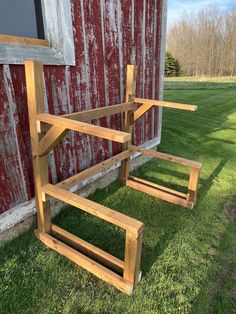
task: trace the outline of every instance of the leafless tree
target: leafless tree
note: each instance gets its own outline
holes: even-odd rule
[[[193,15],[188,14],[184,14],[180,21],[174,24],[170,29],[168,33],[167,46],[167,50],[171,52],[179,61],[184,75],[191,76],[198,76],[205,75],[209,76],[236,75],[236,6],[232,5],[231,10],[227,12],[221,12],[216,6],[212,6],[206,9],[203,9]]]

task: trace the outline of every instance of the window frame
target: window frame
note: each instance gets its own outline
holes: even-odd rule
[[[0,64],[22,64],[28,59],[42,62],[48,65],[75,65],[75,58],[74,43],[72,19],[71,4],[70,0],[42,0],[42,9],[45,39],[29,38],[9,35],[9,42],[4,42],[0,40]],[[8,35],[0,35],[3,37],[7,37]]]

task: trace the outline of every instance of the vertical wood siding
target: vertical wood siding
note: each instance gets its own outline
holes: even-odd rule
[[[72,8],[76,61],[76,67],[62,66],[44,66],[45,111],[58,115],[124,102],[125,86],[126,64],[136,63],[138,67],[137,96],[158,99],[159,65],[161,10],[162,0],[72,0]],[[33,179],[26,95],[24,70],[23,66],[0,65],[0,213],[1,213],[22,202],[31,199],[34,195]],[[58,146],[49,154],[50,170],[50,180],[54,183],[66,178],[89,166],[101,161],[119,152],[121,148],[120,144],[89,136],[80,133],[70,132]],[[137,146],[157,137],[158,121],[158,109],[154,109],[135,125],[134,141]],[[115,129],[122,129],[121,115],[117,114],[110,117],[94,120],[94,124]]]

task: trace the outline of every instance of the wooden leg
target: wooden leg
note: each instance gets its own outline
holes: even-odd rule
[[[42,188],[43,184],[48,182],[48,166],[47,157],[40,157],[36,156],[33,161],[33,165],[35,177],[35,186],[37,205],[37,218],[38,228],[40,232],[44,232],[49,233],[51,232],[51,220],[50,203],[48,200],[44,200],[43,197],[42,192]]]
[[[130,155],[128,158],[121,162],[121,174],[120,179],[124,185],[125,183],[126,185],[126,180],[127,180],[129,176],[130,166]],[[130,111],[125,113],[125,128],[126,132],[130,133],[132,137],[133,122],[132,124],[133,118],[133,111]],[[131,144],[131,141],[130,141],[123,144],[122,149],[124,151],[128,150]]]
[[[39,157],[39,143],[40,137],[38,133],[37,122],[37,114],[45,112],[43,106],[44,102],[43,85],[43,68],[41,63],[30,61],[25,61],[26,79],[27,90],[28,108],[29,115],[30,133],[31,140],[32,156],[34,175],[34,179],[37,202],[37,216],[38,228],[40,232],[51,233],[51,217],[49,205],[49,202],[44,202],[42,198],[42,186],[48,183],[48,163],[47,156]]]
[[[187,196],[188,201],[195,203],[196,201],[196,199],[198,184],[200,172],[200,169],[198,168],[192,168],[190,174],[189,182],[188,187],[188,198]]]
[[[124,279],[128,280],[129,282],[133,283],[134,289],[137,284],[141,278],[140,277],[140,265],[141,259],[142,239],[143,233],[140,233],[139,237],[138,238],[136,237],[131,233],[127,231],[126,234],[125,256],[124,275]]]
[[[133,101],[135,94],[136,85],[137,67],[134,65],[129,65],[127,66],[126,87],[126,98],[125,96],[126,101]],[[134,119],[134,110],[130,110],[130,111],[125,112],[124,121],[124,131],[130,133],[131,137],[131,140],[123,144],[122,149],[122,151],[128,150],[130,146],[132,141],[132,134]],[[129,176],[130,162],[130,155],[126,160],[122,161],[121,166],[121,172],[120,179],[124,185],[125,183],[126,185],[126,180],[127,180]]]

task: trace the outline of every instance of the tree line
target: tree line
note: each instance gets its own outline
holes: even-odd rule
[[[215,6],[212,6],[206,9],[203,9],[194,15],[185,14],[181,19],[170,27],[167,39],[167,50],[172,57],[181,65],[181,74],[188,76],[226,76],[224,75],[231,76],[236,75],[236,6],[232,6],[231,10],[223,13]],[[173,76],[175,76],[173,71]]]

